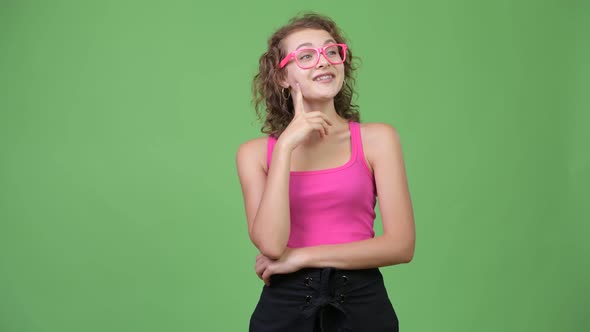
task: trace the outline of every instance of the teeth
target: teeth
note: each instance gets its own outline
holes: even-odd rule
[[[330,75],[324,75],[322,76],[321,76],[315,79],[315,81],[318,81],[330,79],[333,77]]]

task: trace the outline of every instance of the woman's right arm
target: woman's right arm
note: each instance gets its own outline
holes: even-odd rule
[[[278,139],[273,150],[271,163],[267,175],[264,170],[264,164],[266,163],[267,139],[257,139],[246,142],[239,147],[236,158],[237,167],[243,194],[248,224],[248,228],[250,239],[263,255],[272,259],[277,259],[281,257],[286,248],[290,233],[290,216],[289,193],[290,167],[292,151],[312,132],[318,132],[321,138],[328,134],[328,127],[332,125],[324,113],[317,111],[308,113],[304,111],[303,96],[298,85],[291,89],[295,105],[293,118]]]
[[[245,142],[239,147],[236,158],[237,167],[243,195],[250,239],[262,254],[272,259],[276,259],[281,256],[287,245],[290,231],[289,184],[291,149],[277,142],[273,151],[271,164],[267,174],[263,168],[266,161],[266,149],[267,139],[261,138]]]

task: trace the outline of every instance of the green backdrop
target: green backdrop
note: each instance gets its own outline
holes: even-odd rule
[[[209,331],[245,331],[263,284],[253,271],[256,250],[248,239],[241,193],[235,167],[235,153],[240,143],[261,135],[250,100],[250,82],[270,34],[300,10],[314,10],[333,17],[344,30],[354,54],[363,59],[358,74],[358,102],[363,120],[394,124],[401,136],[415,213],[417,244],[414,260],[409,264],[382,268],[391,300],[399,316],[402,331],[583,331],[589,325],[590,255],[589,164],[590,6],[587,1],[256,1],[247,2],[215,1],[32,1],[0,0],[0,332]],[[380,219],[376,221],[377,234],[381,233]]]

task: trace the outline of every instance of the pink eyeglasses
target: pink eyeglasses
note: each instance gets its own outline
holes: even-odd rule
[[[324,55],[328,62],[334,65],[344,63],[346,59],[347,44],[330,44],[323,47],[317,48],[305,48],[299,49],[288,54],[279,64],[279,68],[285,67],[290,60],[294,57],[298,66],[303,69],[308,69],[317,65],[320,58],[320,53]]]

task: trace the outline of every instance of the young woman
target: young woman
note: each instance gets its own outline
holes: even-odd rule
[[[269,38],[268,49],[260,58],[259,73],[254,77],[253,90],[257,113],[265,119],[262,131],[266,136],[250,140],[240,145],[236,157],[238,173],[242,189],[250,239],[260,252],[256,258],[255,271],[264,282],[261,296],[250,320],[250,332],[282,331],[398,331],[398,319],[387,293],[379,267],[411,262],[414,253],[415,231],[413,212],[399,137],[394,127],[383,123],[360,123],[359,113],[352,101],[354,83],[352,54],[335,23],[329,18],[315,14],[307,14],[292,19]],[[378,198],[384,234],[374,238],[375,203]]]

